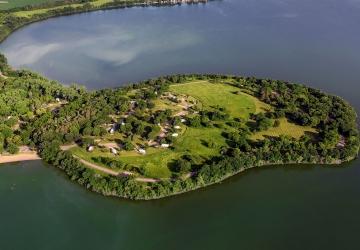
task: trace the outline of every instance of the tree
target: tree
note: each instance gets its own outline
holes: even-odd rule
[[[199,116],[195,116],[195,117],[189,119],[189,124],[191,127],[195,127],[196,128],[201,127],[201,120]]]
[[[19,150],[18,146],[14,145],[16,144],[10,143],[8,145],[7,143],[6,150],[11,154],[15,154],[19,152]]]
[[[4,144],[5,140],[4,142],[5,138],[2,134],[1,132],[0,134],[0,152],[1,154],[4,150]]]
[[[321,144],[323,148],[328,149],[334,148],[339,141],[340,140],[340,136],[338,132],[335,130],[326,130],[328,131],[324,131],[321,135],[323,138]]]
[[[267,117],[266,116],[264,113],[260,113],[256,115],[254,115],[254,119],[256,123],[255,128],[256,131],[263,131],[268,129],[274,125],[274,120]]]
[[[2,135],[6,138],[8,138],[12,136],[13,132],[11,128],[4,124],[0,124],[0,133],[2,133]]]
[[[150,127],[147,127],[148,132],[149,131],[147,135],[148,140],[149,139],[153,139],[156,138],[156,135],[157,137],[160,131],[160,127],[155,125]]]
[[[280,125],[280,120],[275,120],[274,125],[274,127],[279,127]]]
[[[191,169],[191,163],[188,161],[184,159],[181,158],[179,159],[174,163],[173,167],[173,171],[175,172],[182,173],[186,173],[190,171]]]
[[[130,151],[134,149],[134,145],[132,143],[130,139],[125,139],[127,140],[124,140],[122,144],[123,148],[127,151]]]
[[[142,135],[143,134],[145,130],[145,126],[144,124],[140,122],[139,125],[138,123],[135,129],[135,133],[139,135]]]
[[[82,138],[82,147],[87,148],[87,147],[95,144],[95,143],[94,139],[90,138]]]
[[[99,136],[101,133],[101,129],[98,127],[94,127],[92,131],[92,135],[95,136]]]
[[[93,130],[91,127],[88,126],[86,127],[82,130],[82,133],[84,136],[88,136],[92,134]]]

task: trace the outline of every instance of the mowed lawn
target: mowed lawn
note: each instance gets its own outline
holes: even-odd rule
[[[262,140],[266,136],[277,137],[281,135],[287,135],[296,139],[298,139],[306,133],[315,134],[317,133],[317,130],[314,128],[306,126],[302,126],[292,123],[291,123],[285,118],[281,118],[283,119],[279,119],[281,125],[277,127],[273,127],[265,131],[259,132],[251,136],[251,139],[258,140]]]
[[[183,84],[178,84],[170,86],[170,91],[177,93],[191,96],[198,100],[204,108],[218,105],[225,108],[232,117],[248,118],[249,114],[258,112],[264,109],[269,109],[270,107],[266,104],[260,101],[256,98],[252,96],[245,93],[242,93],[240,88],[226,84],[220,83],[211,83],[207,81],[195,81]]]

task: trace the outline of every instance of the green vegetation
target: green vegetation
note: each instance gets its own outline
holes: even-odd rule
[[[171,86],[171,90],[177,93],[193,96],[195,98],[199,101],[199,105],[205,108],[211,107],[215,104],[222,107],[226,107],[230,115],[234,117],[247,117],[249,113],[255,113],[257,106],[267,106],[262,103],[259,105],[259,101],[255,98],[246,94],[242,93],[238,87],[216,83],[210,83],[207,81],[195,81],[184,84]]]
[[[6,10],[18,7],[21,7],[31,5],[36,5],[49,2],[54,2],[58,0],[3,0],[1,1],[0,2],[0,10]]]
[[[27,70],[13,71],[8,65],[5,57],[0,54],[0,152],[16,154],[23,145],[36,150],[44,161],[61,169],[74,181],[93,191],[108,195],[136,199],[154,199],[189,191],[215,183],[246,169],[271,164],[301,163],[338,164],[354,159],[358,154],[360,142],[355,110],[342,99],[302,85],[275,80],[216,75],[173,75],[145,81],[127,87],[90,92],[79,86],[66,87]],[[68,0],[56,2],[48,2],[36,7],[28,6],[0,12],[0,40],[4,38],[14,30],[29,23],[55,16],[107,8],[143,5],[143,1],[132,0],[128,1],[96,0],[92,1]]]
[[[98,148],[91,152],[89,152],[85,149],[80,147],[75,147],[70,150],[73,154],[89,162],[96,163],[93,158],[104,157],[118,160],[124,163],[121,169],[117,168],[119,170],[135,170],[138,172],[144,171],[145,172],[144,176],[155,178],[168,178],[172,176],[169,166],[173,164],[175,160],[190,153],[198,159],[198,165],[214,156],[219,154],[219,150],[221,147],[226,145],[225,139],[221,134],[223,130],[216,128],[193,128],[189,127],[172,145],[172,149],[156,148],[150,147],[146,149],[146,155],[142,155],[134,150],[130,151],[122,151],[117,155],[112,154],[109,150],[105,150]],[[214,145],[210,147],[206,144],[210,142]],[[101,164],[102,166],[107,167],[107,165]],[[148,169],[150,166],[151,170]]]
[[[309,126],[300,126],[296,124],[290,122],[285,118],[280,118],[276,121],[279,121],[279,124],[264,131],[260,131],[251,136],[252,139],[263,139],[267,136],[271,137],[275,137],[280,135],[284,135],[292,137],[296,139],[299,139],[306,134],[310,135],[314,135],[317,134],[317,130]]]
[[[0,149],[9,153],[17,153],[20,146],[26,145],[37,150],[45,161],[63,170],[72,179],[89,189],[103,194],[136,199],[154,199],[188,191],[218,182],[232,175],[250,168],[269,164],[302,163],[338,164],[356,158],[359,148],[359,137],[355,112],[350,105],[338,97],[325,94],[320,91],[300,85],[275,80],[212,75],[177,75],[153,79],[126,87],[90,92],[79,86],[66,87],[27,71],[14,71],[9,68],[5,58],[1,57],[0,68],[5,76],[0,77],[1,94],[0,99]],[[63,145],[75,145],[66,149]]]

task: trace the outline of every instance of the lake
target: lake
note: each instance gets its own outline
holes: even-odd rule
[[[137,8],[102,11],[50,19],[18,30],[0,45],[0,51],[7,56],[11,65],[17,68],[29,68],[66,84],[77,82],[93,89],[118,86],[156,76],[175,73],[228,73],[288,80],[303,83],[343,97],[360,111],[359,85],[360,73],[360,34],[358,27],[360,20],[360,2],[353,0],[256,0],[225,0],[211,2],[205,5]],[[71,182],[59,171],[39,161],[0,165],[0,249],[135,249],[317,249],[357,249],[359,245],[360,217],[360,159],[339,167],[301,166],[269,167],[251,170],[217,185],[176,197],[150,202],[135,202],[104,197],[90,192]]]

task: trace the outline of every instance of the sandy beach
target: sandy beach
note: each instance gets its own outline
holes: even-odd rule
[[[3,163],[19,162],[24,161],[36,160],[40,160],[41,159],[37,154],[36,152],[28,152],[26,153],[21,153],[13,155],[0,155],[0,164]]]

